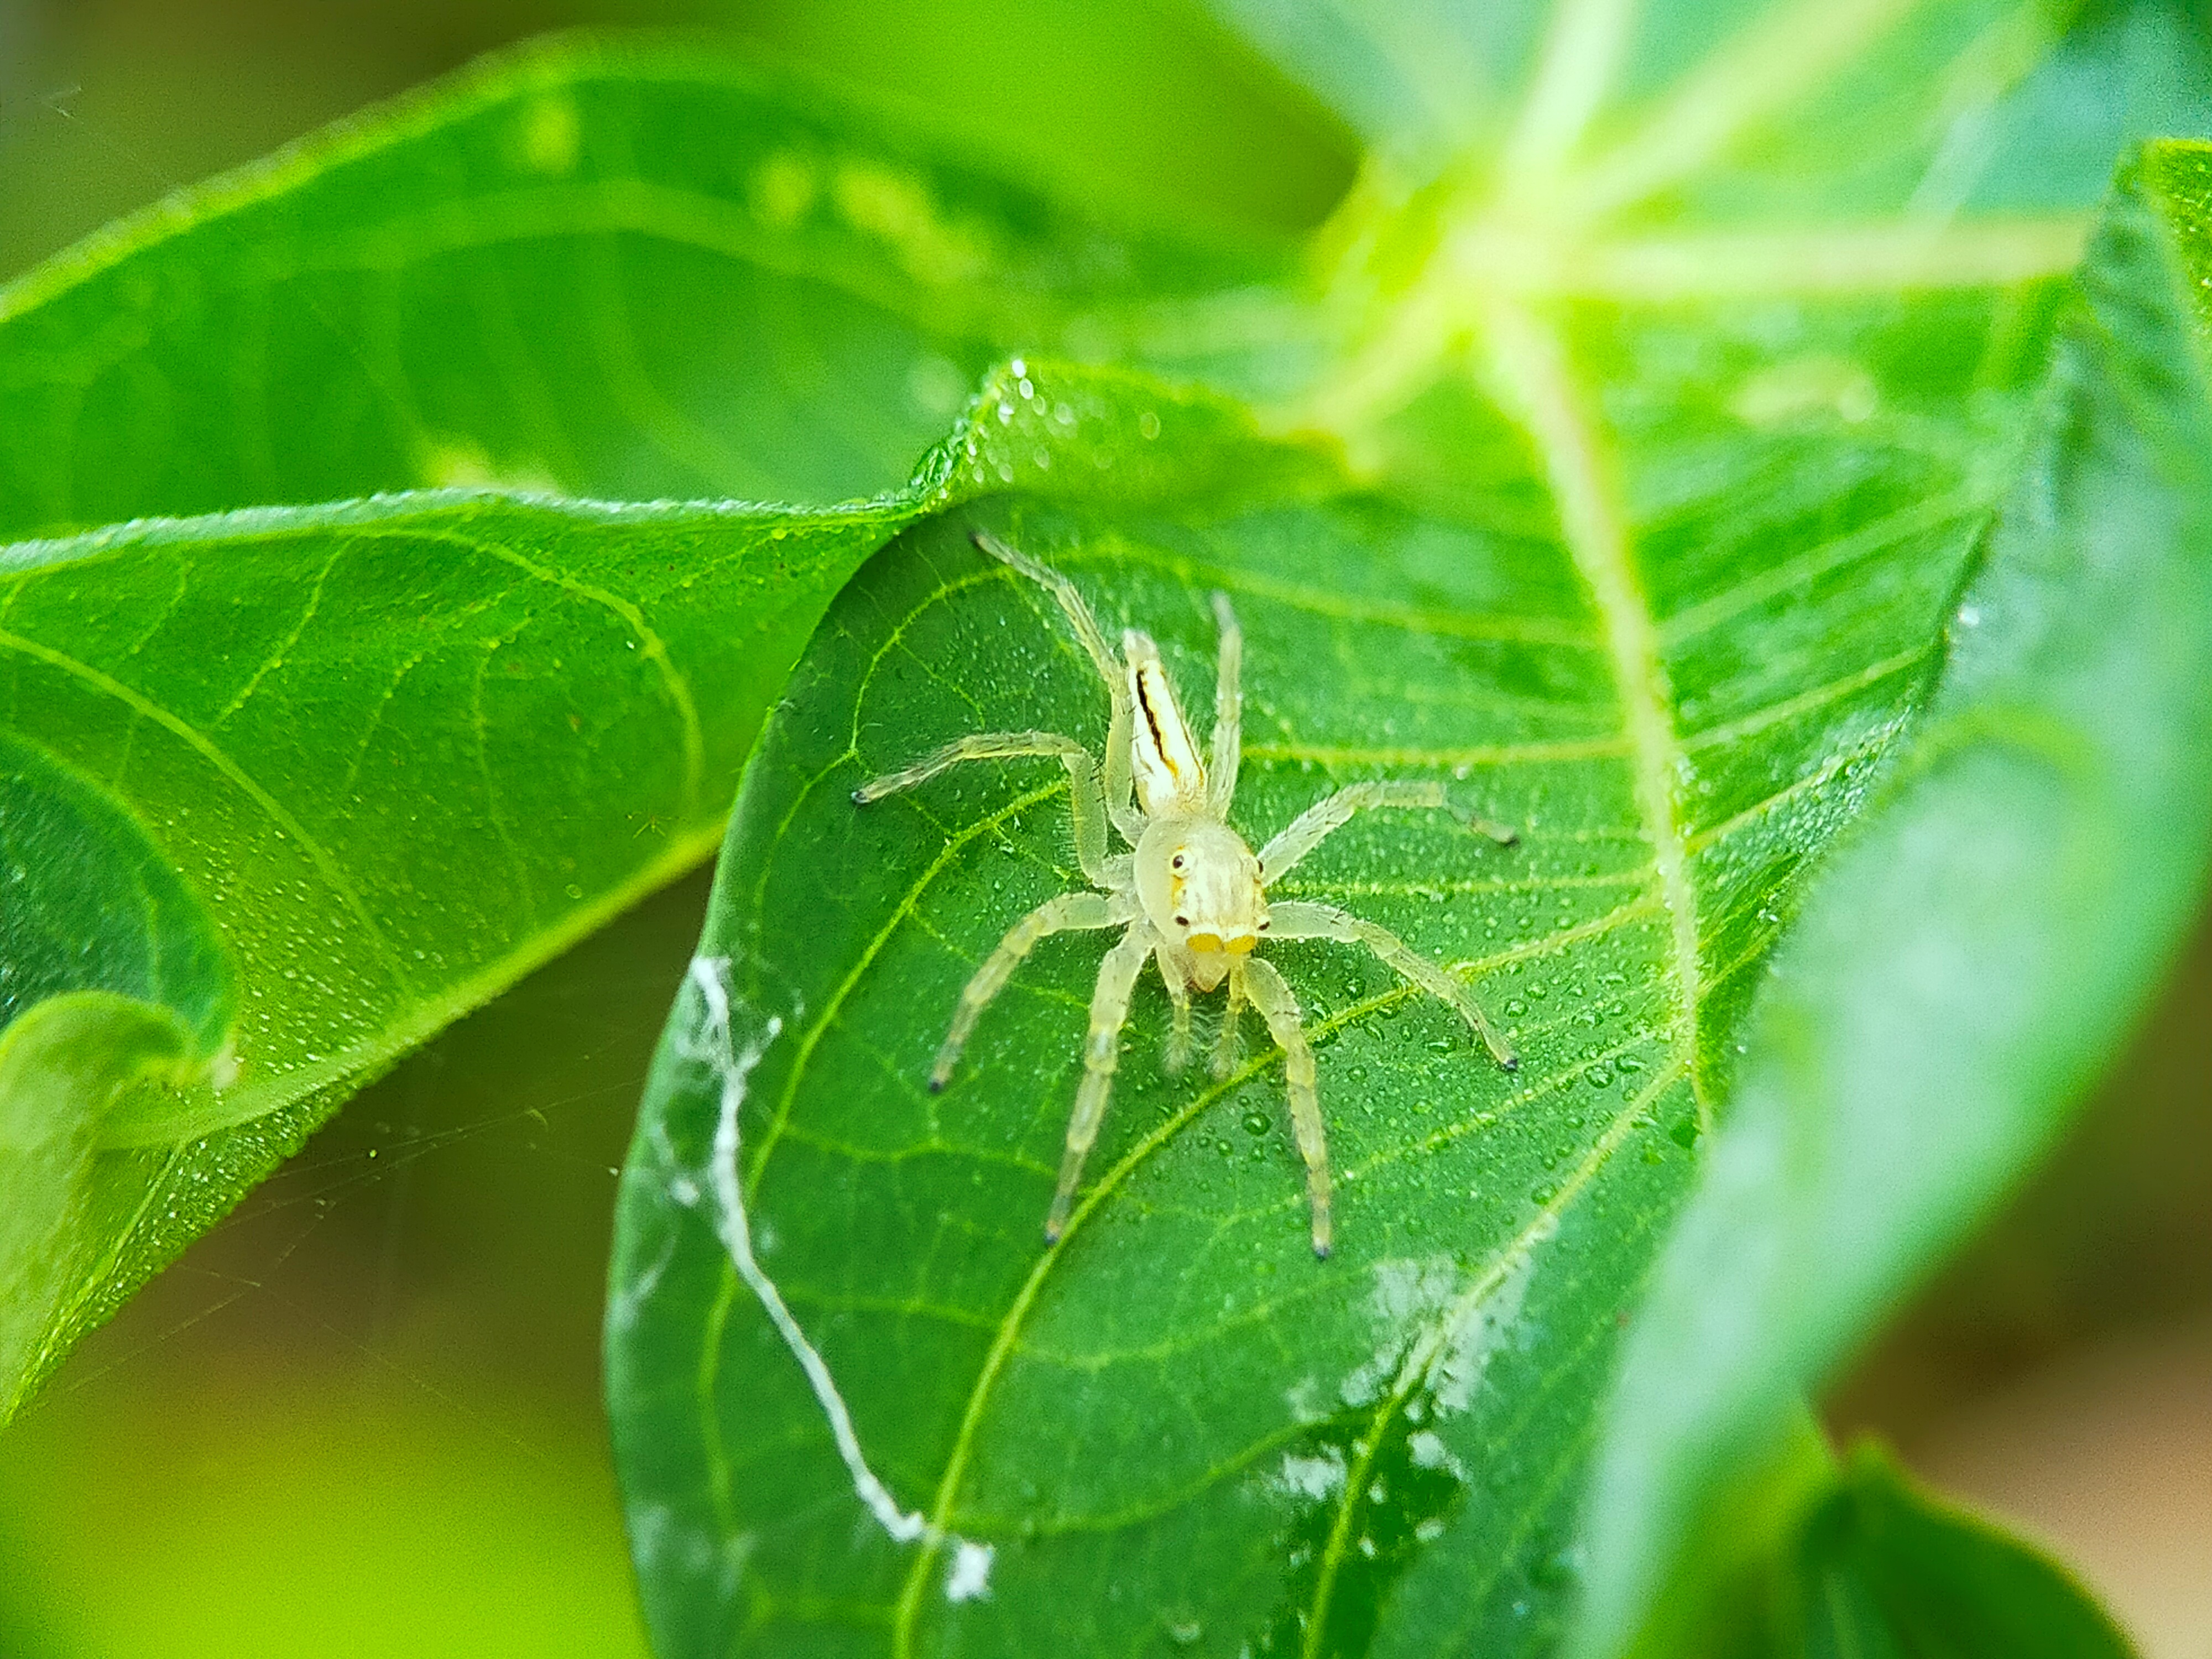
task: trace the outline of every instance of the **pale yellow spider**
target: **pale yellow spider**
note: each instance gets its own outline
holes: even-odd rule
[[[1322,939],[1362,945],[1416,986],[1452,1006],[1507,1070],[1518,1064],[1463,984],[1382,927],[1326,903],[1267,901],[1264,890],[1363,808],[1395,807],[1453,810],[1439,782],[1385,780],[1355,783],[1310,806],[1255,854],[1227,821],[1240,763],[1242,635],[1225,595],[1212,596],[1219,632],[1218,700],[1210,769],[1201,761],[1153,640],[1134,629],[1123,633],[1124,664],[1117,669],[1091,609],[1066,577],[980,533],[975,544],[1051,592],[1107,685],[1111,710],[1103,773],[1082,744],[1066,736],[1037,731],[970,734],[854,792],[860,805],[915,787],[962,761],[1056,757],[1069,771],[1075,848],[1081,871],[1101,891],[1068,891],[1047,901],[1014,926],[968,982],[929,1078],[932,1091],[943,1090],[981,1013],[1040,939],[1063,930],[1127,928],[1104,957],[1092,995],[1082,1079],[1067,1128],[1062,1169],[1044,1229],[1048,1242],[1059,1238],[1106,1107],[1135,983],[1147,954],[1155,961],[1171,1000],[1174,1026],[1165,1060],[1171,1073],[1187,1065],[1191,1051],[1191,994],[1228,985],[1228,1006],[1211,1067],[1220,1077],[1234,1066],[1239,1008],[1249,1001],[1284,1053],[1294,1138],[1307,1167],[1314,1252],[1325,1258],[1331,1249],[1331,1182],[1313,1053],[1304,1035],[1298,1001],[1279,972],[1253,951],[1261,939]],[[1515,841],[1511,831],[1463,819],[1504,844]],[[1109,854],[1109,822],[1133,850]]]

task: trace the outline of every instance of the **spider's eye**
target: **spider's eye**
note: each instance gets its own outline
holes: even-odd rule
[[[1258,931],[1267,931],[1271,926],[1271,921],[1267,919],[1261,919],[1257,925]]]
[[[1181,872],[1186,868],[1188,861],[1184,854],[1179,852],[1171,857],[1170,865],[1171,871]]]
[[[1178,915],[1173,918],[1176,926],[1187,928],[1189,925],[1189,919],[1183,915]]]

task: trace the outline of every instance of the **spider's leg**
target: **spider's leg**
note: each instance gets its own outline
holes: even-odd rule
[[[1243,635],[1226,595],[1217,591],[1211,597],[1219,635],[1216,717],[1212,736],[1206,793],[1206,807],[1214,818],[1224,820],[1233,801],[1241,757],[1241,669]]]
[[[1242,973],[1232,971],[1226,982],[1226,1003],[1222,1023],[1210,1061],[1209,1069],[1215,1079],[1225,1079],[1237,1065],[1241,1049],[1239,1020],[1245,994]]]
[[[1118,1062],[1121,1037],[1138,975],[1146,954],[1153,948],[1156,936],[1139,921],[1105,955],[1094,988],[1084,1054],[1085,1072],[1067,1127],[1061,1172],[1044,1228],[1048,1242],[1056,1242],[1065,1228],[1084,1163],[1098,1132]]]
[[[932,1093],[945,1089],[959,1056],[981,1015],[1035,945],[1046,937],[1062,931],[1105,928],[1130,920],[1129,909],[1112,896],[1072,891],[1047,901],[1010,929],[963,988],[952,1024],[939,1051],[928,1080]]]
[[[1096,761],[1079,741],[1059,733],[1029,732],[973,733],[951,741],[904,769],[869,781],[854,792],[854,804],[864,805],[915,787],[954,765],[970,761],[1051,756],[1061,759],[1069,774],[1076,854],[1085,877],[1102,886],[1112,886],[1107,852],[1106,822]]]
[[[1231,977],[1245,980],[1245,991],[1285,1054],[1287,1091],[1294,1137],[1307,1167],[1313,1249],[1317,1257],[1327,1258],[1332,1248],[1331,1182],[1323,1123],[1318,1103],[1316,1065],[1312,1051],[1303,1033],[1301,1012],[1292,991],[1272,965],[1257,957],[1245,958]]]
[[[1441,782],[1404,780],[1368,781],[1346,787],[1307,809],[1260,849],[1262,885],[1272,884],[1361,810],[1389,807],[1443,810],[1452,812],[1470,828],[1504,845],[1514,845],[1519,838],[1516,830],[1467,816],[1451,804]]]
[[[1066,577],[982,532],[972,533],[976,547],[1046,588],[1055,599],[1107,686],[1111,710],[1103,778],[1104,808],[1112,822],[1133,848],[1141,835],[1145,821],[1132,802],[1133,775],[1130,759],[1133,712],[1127,681],[1085,599]]]
[[[1172,1024],[1163,1066],[1170,1075],[1179,1075],[1188,1066],[1194,1049],[1192,1032],[1192,1002],[1188,988],[1170,958],[1168,944],[1163,939],[1155,946],[1155,961],[1171,1002]]]
[[[1511,1047],[1492,1027],[1468,988],[1460,981],[1381,926],[1328,904],[1286,900],[1270,906],[1271,936],[1275,939],[1323,939],[1365,945],[1384,963],[1422,989],[1446,1002],[1461,1014],[1502,1067],[1516,1070],[1518,1060]]]

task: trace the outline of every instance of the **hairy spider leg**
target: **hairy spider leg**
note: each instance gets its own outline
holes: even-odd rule
[[[1227,596],[1217,590],[1211,598],[1218,632],[1218,659],[1215,721],[1211,738],[1211,754],[1206,794],[1206,809],[1214,818],[1224,822],[1234,799],[1241,757],[1241,672],[1243,636]]]
[[[1113,864],[1107,855],[1106,816],[1096,761],[1079,741],[1059,733],[1031,732],[974,733],[957,738],[904,769],[869,781],[853,793],[854,804],[865,805],[916,786],[957,764],[974,761],[1050,756],[1062,760],[1069,774],[1075,845],[1079,863],[1086,878],[1100,886],[1113,886]]]
[[[1325,903],[1285,900],[1270,905],[1271,932],[1275,939],[1321,939],[1365,945],[1378,959],[1408,981],[1454,1008],[1483,1042],[1495,1060],[1506,1070],[1517,1070],[1518,1060],[1510,1045],[1495,1031],[1466,987],[1460,981],[1380,925]]]
[[[1247,957],[1232,970],[1231,983],[1243,979],[1246,994],[1285,1055],[1287,1093],[1295,1140],[1307,1169],[1313,1250],[1317,1257],[1327,1258],[1332,1248],[1331,1181],[1323,1122],[1318,1101],[1315,1056],[1303,1033],[1301,1009],[1288,984],[1271,964],[1258,957]]]
[[[1241,1011],[1245,996],[1242,975],[1232,969],[1227,979],[1225,988],[1225,1009],[1209,1066],[1210,1073],[1217,1079],[1225,1079],[1237,1066],[1241,1051],[1239,1024]]]
[[[1127,683],[1086,601],[1066,577],[982,532],[975,532],[971,537],[978,549],[1043,586],[1054,598],[1107,686],[1110,709],[1103,777],[1104,808],[1115,826],[1133,848],[1141,836],[1146,819],[1133,804],[1132,732],[1133,711]]]
[[[1067,1127],[1062,1168],[1044,1229],[1048,1242],[1056,1242],[1064,1231],[1085,1158],[1097,1137],[1118,1064],[1121,1030],[1126,1022],[1136,979],[1146,956],[1155,946],[1158,936],[1139,919],[1103,957],[1095,986],[1084,1054],[1084,1074]]]
[[[1133,904],[1119,896],[1079,891],[1061,894],[1044,902],[1011,928],[969,981],[962,993],[951,1025],[938,1053],[927,1082],[932,1092],[940,1092],[946,1085],[963,1050],[985,1011],[1035,945],[1046,937],[1065,931],[1103,929],[1130,921],[1137,915]]]
[[[1171,1076],[1179,1075],[1188,1066],[1194,1048],[1192,1032],[1192,1000],[1181,972],[1171,957],[1166,940],[1161,940],[1155,945],[1155,961],[1171,1003],[1172,1023],[1169,1042],[1164,1057],[1164,1069]]]
[[[1326,837],[1345,825],[1360,811],[1382,808],[1405,808],[1446,811],[1468,828],[1506,847],[1518,842],[1516,831],[1465,814],[1449,799],[1443,784],[1431,781],[1382,780],[1364,781],[1346,787],[1309,808],[1265,844],[1259,853],[1261,885],[1269,885],[1316,848]]]

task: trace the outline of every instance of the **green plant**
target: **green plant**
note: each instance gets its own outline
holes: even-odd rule
[[[0,1401],[11,1409],[93,1325],[397,1054],[711,849],[735,800],[699,960],[672,1017],[624,1181],[606,1338],[610,1402],[645,1604],[660,1651],[1703,1652],[1892,1642],[1903,1650],[2116,1652],[2120,1640],[2051,1567],[1808,1437],[1800,1401],[2046,1144],[2142,998],[2202,883],[2212,757],[2195,690],[2210,662],[2212,150],[2142,138],[2207,127],[2212,62],[2179,6],[1778,5],[1741,20],[1568,0],[1479,14],[1233,9],[1367,137],[1362,181],[1310,249],[1110,224],[902,125],[682,43],[563,42],[514,56],[118,229],[0,292],[1,865]],[[1437,818],[1380,813],[1342,832],[1287,885],[1349,901],[1478,981],[1524,1056],[1513,1075],[1364,957],[1311,943],[1280,953],[1316,1027],[1340,1189],[1337,1255],[1313,1261],[1270,1051],[1217,1084],[1162,1074],[1158,987],[1140,995],[1114,1109],[1066,1236],[1042,1241],[1089,964],[1042,949],[941,1097],[921,1085],[961,982],[1010,918],[1073,878],[1057,767],[972,768],[858,816],[851,787],[933,743],[980,726],[1100,735],[1096,679],[1036,596],[969,546],[980,527],[1066,571],[1111,626],[1152,629],[1186,688],[1206,683],[1212,589],[1231,592],[1249,634],[1242,818],[1267,833],[1336,783],[1413,772],[1522,836],[1503,852]]]

